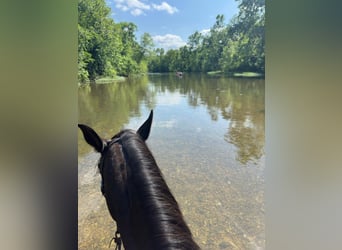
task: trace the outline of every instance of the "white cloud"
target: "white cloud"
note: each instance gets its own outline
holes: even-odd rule
[[[151,8],[151,6],[144,3],[138,0],[114,0],[116,8],[121,9],[119,10],[126,11],[131,10],[130,14],[137,16],[142,14],[145,12],[142,10],[150,10]]]
[[[123,11],[130,11],[131,14],[135,16],[141,15],[146,13],[144,11],[152,10],[153,9],[159,11],[165,11],[170,14],[173,14],[179,11],[177,8],[170,5],[166,2],[163,2],[159,5],[153,3],[151,4],[147,4],[142,2],[141,0],[106,0],[110,2],[112,1],[115,5],[115,7]]]
[[[120,1],[125,3],[129,8],[136,8],[148,10],[150,9],[150,6],[141,2],[142,1],[136,0],[120,0]]]
[[[172,49],[176,49],[185,45],[186,45],[186,42],[182,40],[182,39],[180,36],[171,34],[167,34],[162,36],[160,35],[153,36],[152,38],[156,46],[156,47],[160,47],[166,49],[164,50]]]
[[[122,5],[118,4],[120,5],[117,5],[117,8],[121,9],[122,11],[126,11],[130,9],[126,6]]]
[[[164,10],[170,14],[175,14],[173,13],[180,11],[175,7],[170,6],[167,2],[163,2],[159,5],[155,4],[152,4],[152,7],[157,10],[160,11],[164,11]]]
[[[141,9],[135,9],[130,12],[133,16],[138,16],[144,13]]]

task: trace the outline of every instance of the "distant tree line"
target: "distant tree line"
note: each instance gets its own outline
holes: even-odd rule
[[[93,81],[99,77],[127,76],[131,74],[146,72],[172,72],[176,71],[197,72],[219,71],[226,72],[237,72],[248,71],[264,73],[265,69],[265,54],[264,50],[265,44],[265,0],[239,0],[239,13],[229,23],[225,25],[224,15],[217,15],[215,23],[207,34],[196,32],[189,36],[187,44],[180,48],[166,51],[161,48],[155,48],[152,37],[147,33],[143,34],[139,43],[134,35],[138,28],[135,24],[128,22],[115,23],[110,16],[110,8],[106,6],[105,0],[79,0],[78,5],[78,78],[80,82]]]
[[[152,57],[149,61],[148,68],[150,72],[168,72],[180,70],[190,72],[205,72],[212,71],[235,72],[251,71],[261,73],[265,72],[265,0],[237,0],[239,3],[239,14],[231,20],[229,24],[224,24],[224,15],[217,15],[215,24],[210,29],[208,33],[204,34],[197,31],[188,37],[188,41],[186,45],[176,50],[169,50],[166,52],[162,49],[155,49]]]

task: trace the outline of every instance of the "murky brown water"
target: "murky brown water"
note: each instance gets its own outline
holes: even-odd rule
[[[79,88],[79,122],[91,125],[102,137],[111,137],[123,127],[137,129],[147,117],[150,109],[154,109],[154,119],[150,136],[147,142],[159,165],[169,186],[177,200],[198,244],[204,249],[265,249],[264,196],[264,79],[235,79],[219,77],[210,77],[203,75],[185,75],[181,78],[171,75],[150,75],[140,79],[101,85],[84,85]],[[79,198],[78,219],[79,249],[108,249],[109,242],[114,235],[116,225],[110,216],[100,189],[100,177],[97,171],[97,162],[99,155],[88,146],[79,131],[79,184],[78,188]]]

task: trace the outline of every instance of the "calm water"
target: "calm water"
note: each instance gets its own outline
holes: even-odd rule
[[[137,129],[147,117],[150,110],[154,109],[154,119],[150,136],[147,142],[169,186],[176,198],[198,244],[204,249],[265,249],[264,198],[264,113],[264,79],[237,79],[199,75],[184,75],[182,79],[170,73],[170,75],[151,75],[129,81],[97,85],[84,85],[79,88],[79,122],[90,125],[103,137],[109,138],[123,128]],[[79,131],[79,157],[79,183],[78,187],[79,199],[78,217],[79,249],[108,249],[109,241],[114,235],[116,225],[112,220],[106,207],[105,201],[100,191],[100,177],[97,171],[97,162],[99,155],[88,146]]]

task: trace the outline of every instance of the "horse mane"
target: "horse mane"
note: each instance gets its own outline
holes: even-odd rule
[[[177,202],[167,185],[159,168],[152,154],[142,138],[132,130],[125,130],[118,134],[121,143],[124,156],[133,187],[134,197],[138,199],[145,217],[149,225],[146,226],[152,235],[152,241],[154,245],[154,249],[200,249],[194,241],[190,230],[186,224]]]

